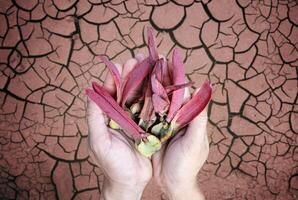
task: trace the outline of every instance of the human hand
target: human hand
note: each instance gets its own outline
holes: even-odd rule
[[[200,200],[205,198],[200,192],[197,185],[196,178],[197,174],[206,160],[209,152],[209,146],[206,128],[208,119],[206,108],[205,110],[191,122],[187,128],[182,130],[166,144],[163,147],[160,151],[153,155],[153,165],[154,177],[158,184],[159,184],[170,200],[178,200],[182,199],[195,200]]]
[[[97,105],[92,101],[88,101],[87,117],[89,129],[89,148],[90,156],[98,166],[100,166],[105,176],[102,193],[102,199],[107,200],[111,199],[115,200],[119,199],[124,200],[126,199],[133,200],[141,199],[142,192],[152,176],[152,168],[151,161],[137,152],[134,147],[134,144],[123,134],[118,131],[108,128],[105,122],[105,116]],[[122,72],[123,79],[128,73],[138,62],[136,59],[131,59],[126,62],[124,66],[117,65],[119,71]],[[105,88],[112,94],[115,93],[115,86],[113,81],[111,75],[108,75],[104,83]]]

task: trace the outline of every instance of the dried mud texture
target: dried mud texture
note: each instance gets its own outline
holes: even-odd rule
[[[15,0],[0,1],[0,178],[0,199],[98,199],[103,176],[100,170],[89,157],[86,148],[88,129],[86,122],[86,96],[83,91],[93,81],[103,81],[107,71],[97,58],[101,54],[106,54],[115,62],[121,63],[141,52],[147,54],[145,27],[152,26],[156,31],[159,52],[169,57],[176,46],[183,54],[188,79],[194,81],[197,88],[206,79],[210,79],[214,86],[213,98],[208,111],[209,117],[208,131],[210,142],[210,152],[208,160],[198,176],[198,182],[207,199],[297,199],[298,183],[298,109],[297,86],[298,46],[298,6],[295,0],[282,1],[272,0],[257,1],[243,0],[204,0],[200,1],[186,0],[105,1],[95,0],[33,0],[29,1]],[[143,199],[152,200],[164,198],[157,186],[151,182],[144,192]]]

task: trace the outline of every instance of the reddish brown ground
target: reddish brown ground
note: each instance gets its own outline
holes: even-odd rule
[[[144,27],[151,26],[159,32],[157,36],[159,52],[169,57],[174,46],[179,48],[185,58],[187,77],[195,82],[197,88],[207,77],[214,85],[215,90],[209,109],[210,120],[208,126],[210,142],[210,155],[198,178],[202,190],[208,199],[278,199],[282,200],[297,199],[298,192],[298,109],[297,86],[298,46],[298,6],[296,0],[281,1],[273,0],[252,1],[248,0],[204,0],[200,1],[186,0],[175,0],[168,2],[164,0],[127,1],[117,0],[110,1],[90,0],[6,0],[0,2],[0,182],[0,199],[98,199],[103,177],[99,168],[95,166],[89,158],[86,149],[88,130],[86,123],[86,97],[83,90],[94,80],[101,81],[106,74],[106,68],[99,62],[98,55],[106,54],[116,62],[121,63],[140,52],[146,53]],[[163,199],[156,185],[150,183],[142,198],[148,200]]]

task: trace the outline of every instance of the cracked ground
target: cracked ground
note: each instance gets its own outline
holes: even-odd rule
[[[139,53],[147,54],[145,28],[149,26],[153,27],[157,36],[158,48],[160,53],[170,57],[174,47],[178,48],[184,57],[187,78],[195,82],[195,87],[199,87],[205,79],[209,79],[214,86],[213,97],[208,110],[209,119],[208,130],[210,145],[210,152],[207,162],[199,173],[198,182],[207,199],[261,199],[297,199],[298,191],[298,102],[297,94],[298,52],[298,6],[296,0],[211,0],[194,1],[190,0],[107,1],[93,0],[6,0],[0,2],[0,177],[0,199],[98,199],[103,178],[101,171],[90,159],[86,148],[88,129],[86,121],[86,97],[84,90],[93,81],[102,82],[107,72],[103,64],[99,62],[99,55],[104,54],[110,57],[115,63],[122,63]],[[143,200],[165,199],[157,186],[151,182],[143,194]]]

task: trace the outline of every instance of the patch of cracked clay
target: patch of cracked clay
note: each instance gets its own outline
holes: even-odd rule
[[[86,120],[86,98],[84,91],[93,80],[103,81],[107,71],[99,60],[99,55],[105,54],[118,64],[140,53],[147,53],[144,28],[151,25],[156,31],[159,52],[169,57],[174,46],[181,51],[185,62],[187,78],[195,82],[196,87],[208,78],[214,86],[213,98],[209,106],[209,117],[208,132],[210,144],[210,154],[198,177],[198,182],[207,199],[297,199],[298,192],[298,140],[297,136],[298,128],[297,68],[298,64],[298,8],[297,1],[263,1],[229,0],[222,1],[210,0],[197,1],[187,0],[114,1],[78,0],[64,1],[52,0],[36,1],[7,0],[0,2],[0,173],[0,199],[99,199],[103,175],[101,171],[89,157],[86,149],[88,132]],[[142,199],[164,199],[158,186],[151,182],[145,190]]]

